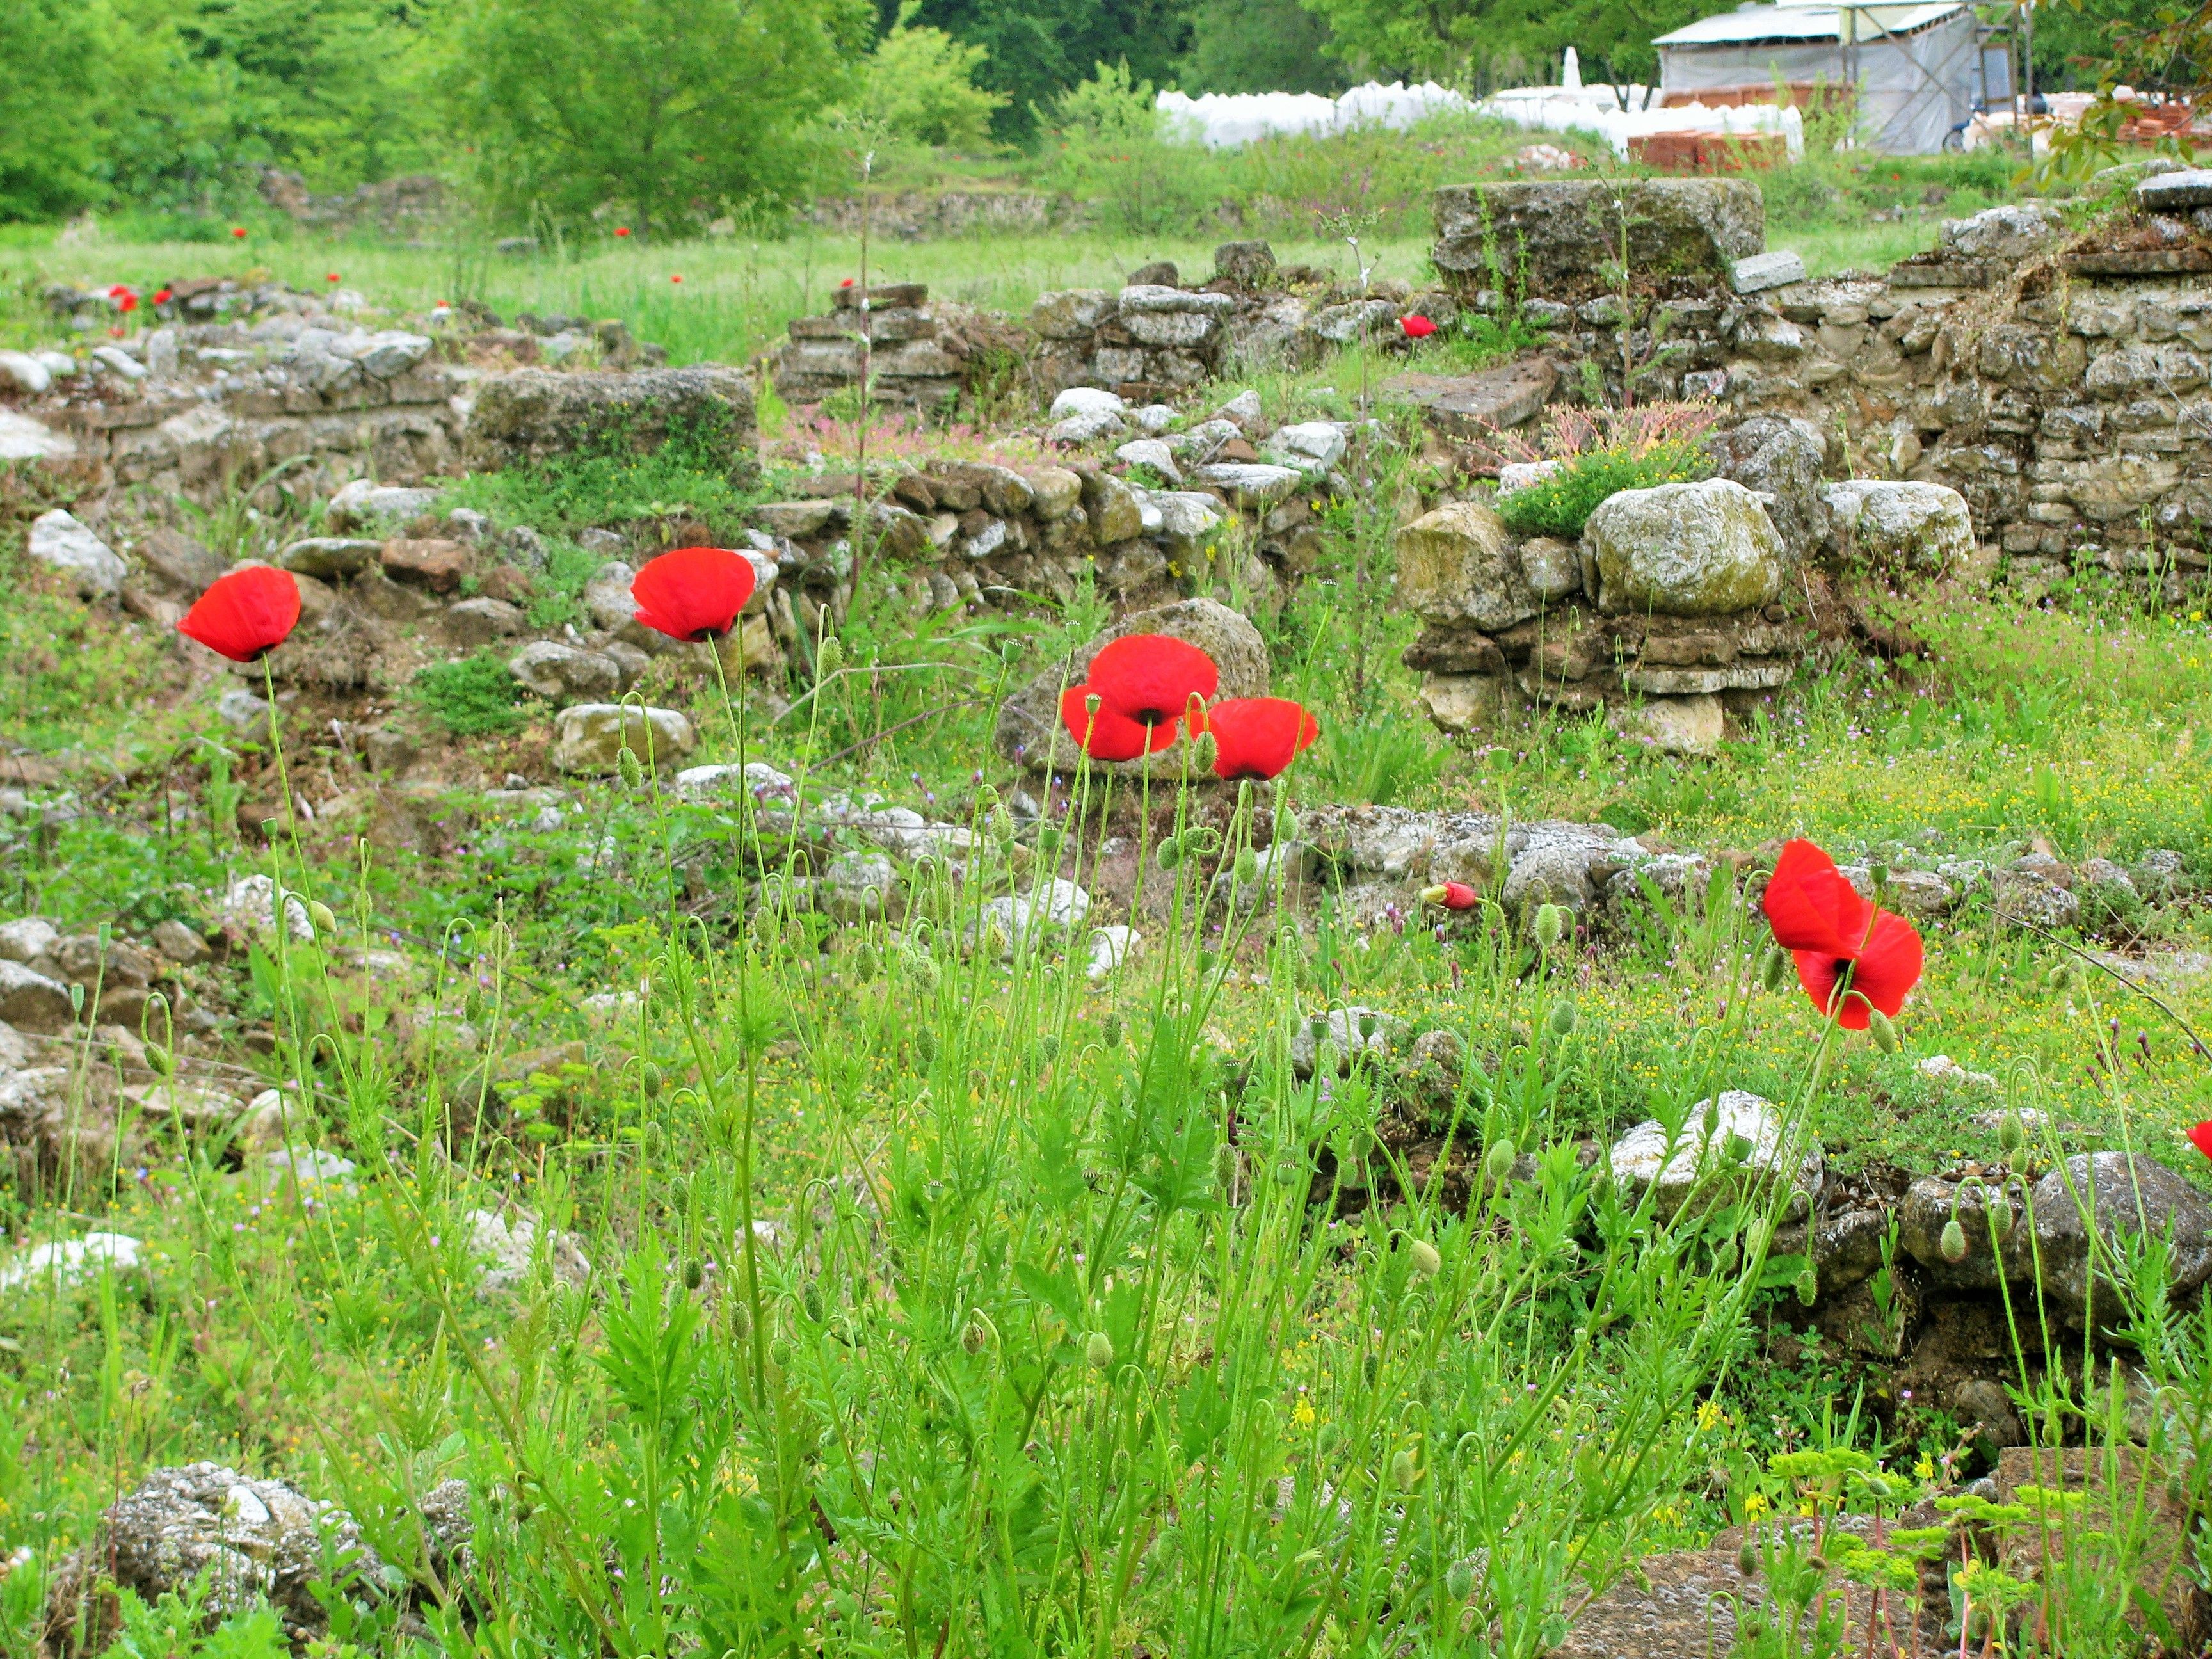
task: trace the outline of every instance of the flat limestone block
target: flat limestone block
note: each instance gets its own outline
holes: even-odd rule
[[[1382,383],[1382,394],[1422,407],[1431,425],[1452,436],[1474,437],[1515,428],[1539,413],[1557,386],[1557,370],[1547,357],[1531,357],[1466,376],[1404,374]]]
[[[1806,280],[1807,271],[1802,258],[1794,250],[1775,250],[1736,260],[1730,270],[1730,284],[1736,293],[1746,295],[1766,291]]]

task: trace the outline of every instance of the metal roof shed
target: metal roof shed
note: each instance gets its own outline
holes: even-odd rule
[[[1941,149],[1946,133],[1969,118],[1982,76],[1978,24],[1969,6],[1954,0],[1914,4],[1751,5],[1705,18],[1656,38],[1662,95],[1781,82],[1856,85],[1863,128],[1874,148],[1892,154],[1925,154]]]

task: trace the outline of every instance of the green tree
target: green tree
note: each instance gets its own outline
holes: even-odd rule
[[[71,0],[9,0],[0,7],[0,63],[9,66],[0,79],[0,219],[37,219],[70,213],[97,198],[101,193],[98,104],[103,77],[99,68],[105,33],[100,11]]]
[[[1190,13],[1191,44],[1180,71],[1186,89],[1194,93],[1335,93],[1346,84],[1340,64],[1329,58],[1330,33],[1322,18],[1294,0],[1197,0]]]
[[[1334,52],[1363,74],[1418,76],[1469,86],[1557,73],[1557,58],[1567,45],[1576,46],[1587,75],[1621,82],[1649,80],[1657,70],[1652,38],[1717,9],[1711,0],[1304,0],[1330,26]]]
[[[1007,94],[975,84],[975,76],[988,55],[983,48],[963,44],[943,30],[911,23],[919,0],[908,0],[896,25],[878,40],[863,64],[856,113],[893,138],[910,143],[974,149],[988,144],[994,114],[1008,101]]]
[[[866,0],[465,0],[451,47],[447,84],[476,138],[477,175],[489,206],[507,216],[578,223],[605,207],[645,235],[680,233],[738,205],[789,201],[805,189],[813,149],[810,118],[853,91],[870,23]]]
[[[1026,140],[1036,131],[1038,111],[1066,89],[1086,79],[1098,64],[1122,60],[1138,78],[1161,84],[1172,79],[1190,38],[1186,0],[923,0],[912,21],[943,30],[988,54],[978,75],[980,83],[1008,97],[994,120],[1000,137]],[[899,14],[896,0],[882,0],[884,27]]]

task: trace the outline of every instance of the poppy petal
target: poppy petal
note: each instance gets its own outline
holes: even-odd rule
[[[1218,668],[1205,650],[1183,640],[1165,635],[1136,635],[1109,641],[1091,659],[1088,683],[1110,708],[1129,719],[1151,726],[1178,719],[1188,711],[1191,698],[1211,699],[1218,687]]]
[[[1293,700],[1272,697],[1224,700],[1206,711],[1205,727],[1217,739],[1216,775],[1224,780],[1276,778],[1319,736],[1317,719]]]
[[[1871,921],[1870,908],[1839,872],[1832,857],[1809,841],[1797,839],[1785,845],[1765,893],[1762,905],[1777,943],[1788,950],[1820,951],[1838,957],[1853,955],[1865,938]]]
[[[1866,943],[1855,956],[1852,989],[1885,1015],[1893,1018],[1901,1011],[1907,996],[1921,977],[1923,963],[1923,944],[1916,928],[1903,916],[1884,910],[1877,911]]]
[[[1826,951],[1800,950],[1792,953],[1802,988],[1824,1018],[1832,1016],[1846,1030],[1865,1030],[1869,1022],[1869,1005],[1864,998],[1846,994],[1838,1000],[1837,991],[1845,969],[1852,965],[1848,959]]]
[[[291,573],[262,564],[234,569],[212,583],[177,625],[179,631],[236,662],[252,662],[283,642],[295,626],[301,609],[299,586]]]
[[[1148,726],[1107,707],[1103,700],[1095,713],[1087,705],[1096,688],[1086,684],[1066,687],[1060,697],[1060,715],[1065,727],[1081,750],[1095,761],[1111,762],[1132,760],[1170,746],[1179,733],[1178,723],[1171,720]]]
[[[2212,1159],[2212,1120],[2198,1123],[2187,1133],[2187,1139],[2207,1159]]]
[[[674,550],[651,561],[635,577],[630,592],[638,606],[636,621],[677,640],[696,641],[727,635],[754,592],[757,578],[750,560],[728,549],[699,546]]]

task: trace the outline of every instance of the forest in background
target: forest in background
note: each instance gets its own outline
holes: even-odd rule
[[[635,219],[640,234],[684,231],[735,213],[765,226],[814,195],[849,188],[854,155],[924,150],[1029,167],[1044,184],[1079,187],[1085,152],[1154,138],[1146,106],[1152,89],[1328,91],[1367,78],[1432,78],[1473,90],[1550,78],[1564,46],[1576,45],[1590,78],[1641,79],[1653,71],[1650,37],[1716,9],[1711,0],[9,0],[0,23],[0,222],[50,222],[88,210],[165,214],[164,234],[214,237],[256,203],[264,167],[299,173],[311,190],[334,192],[405,174],[432,173],[460,191],[490,223],[561,233],[613,212]],[[2038,9],[2035,58],[2042,87],[2194,74],[2192,64],[2115,46],[2158,25],[2157,0],[2066,0]]]

